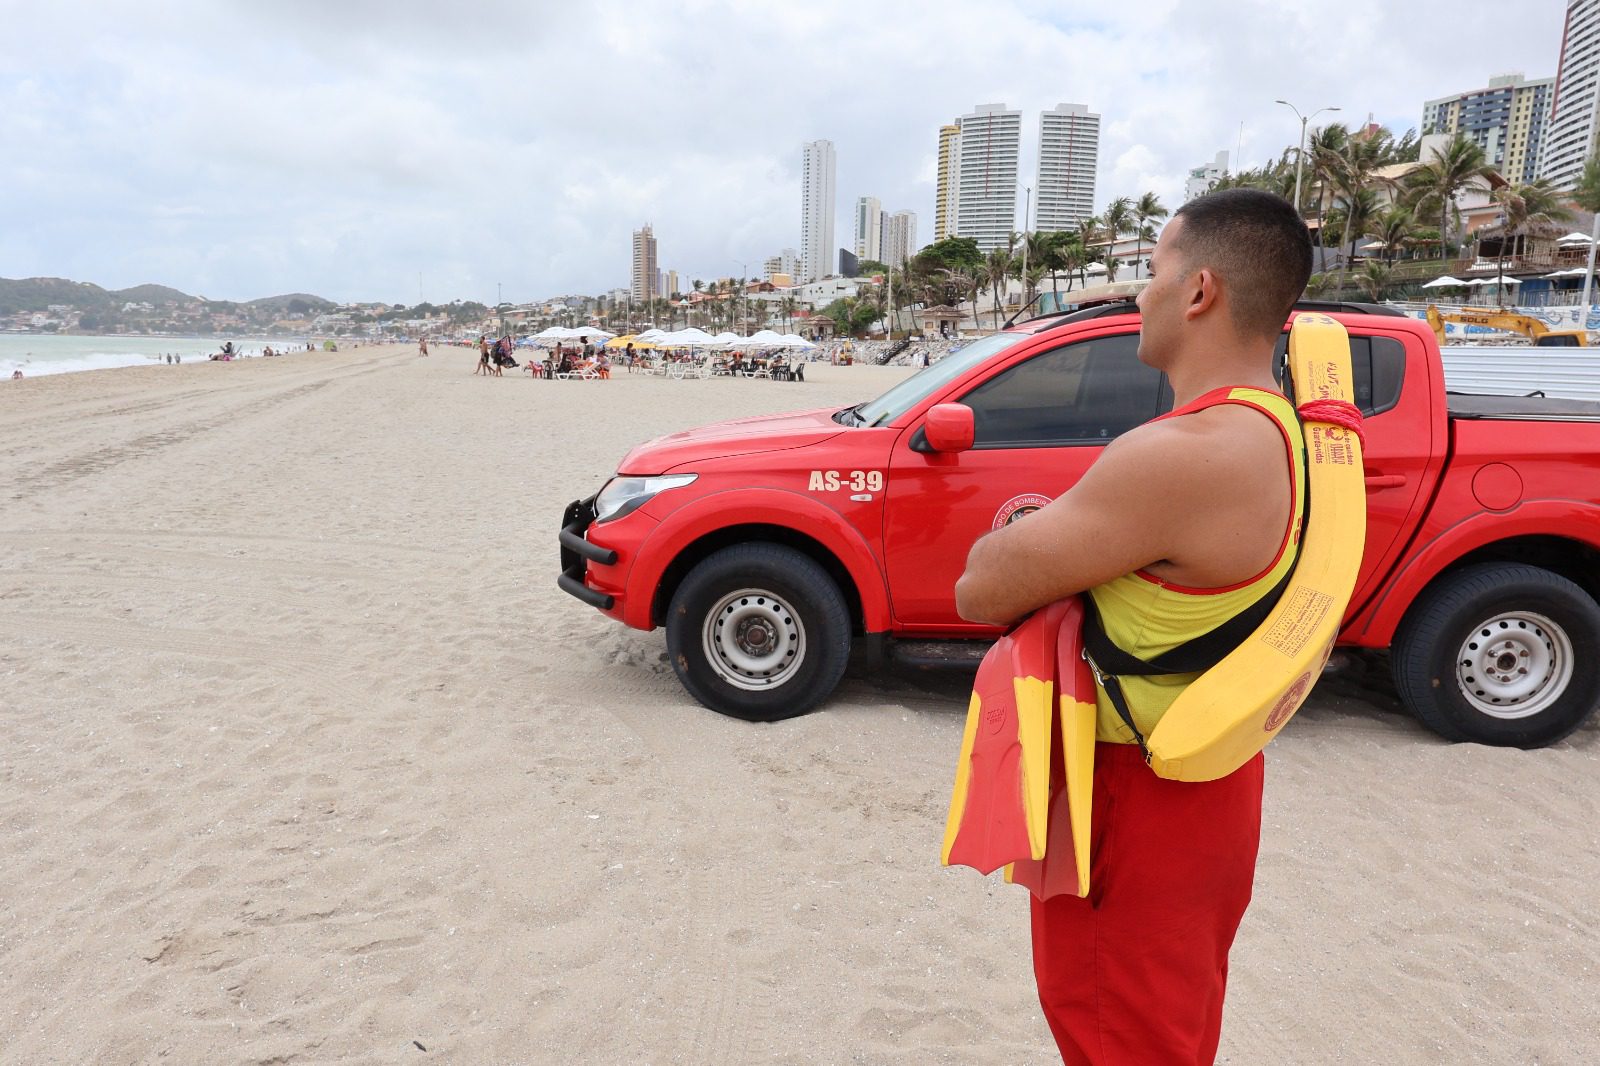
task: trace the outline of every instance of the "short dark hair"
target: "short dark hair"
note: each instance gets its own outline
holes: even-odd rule
[[[1206,194],[1183,205],[1173,217],[1185,220],[1173,248],[1188,269],[1212,268],[1227,285],[1234,326],[1242,333],[1278,336],[1295,302],[1302,296],[1312,270],[1312,246],[1308,228],[1293,205],[1282,197],[1259,189],[1235,188]]]

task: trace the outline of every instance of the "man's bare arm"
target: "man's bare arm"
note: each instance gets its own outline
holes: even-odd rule
[[[1037,608],[1179,554],[1185,525],[1205,502],[1213,507],[1234,463],[1200,444],[1194,431],[1176,421],[1140,427],[1115,441],[1071,490],[1042,509],[975,542],[969,554],[966,570],[956,585],[957,608],[963,619],[1006,626]]]

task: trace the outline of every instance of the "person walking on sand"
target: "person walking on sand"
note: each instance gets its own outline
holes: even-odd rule
[[[1312,248],[1307,227],[1289,201],[1263,191],[1240,187],[1186,202],[1161,233],[1151,260],[1150,283],[1136,298],[1142,315],[1138,359],[1168,375],[1175,409],[1114,439],[1072,489],[1024,519],[986,535],[973,544],[956,590],[957,610],[968,620],[1004,626],[1063,598],[1084,593],[1109,640],[1146,661],[1218,626],[1270,592],[1294,564],[1304,469],[1295,412],[1273,379],[1273,350],[1311,272]],[[1102,689],[1097,696],[1089,896],[1030,897],[1034,970],[1041,1007],[1066,1064],[1211,1063],[1219,1044],[1229,950],[1251,895],[1260,833],[1264,762],[1260,753],[1226,778],[1198,784],[1158,778],[1141,755],[1140,745],[1193,676],[1123,677],[1126,721]]]
[[[473,373],[475,377],[480,373],[487,377],[489,373],[489,363],[490,357],[489,346],[485,335],[481,335],[478,345],[480,355],[478,363]]]
[[[419,339],[419,355],[426,358],[429,354],[427,340],[426,336]]]

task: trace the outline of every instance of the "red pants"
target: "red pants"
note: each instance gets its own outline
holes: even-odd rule
[[[1259,840],[1264,761],[1260,754],[1227,778],[1202,784],[1159,779],[1144,763],[1137,746],[1101,743],[1096,746],[1091,839],[1091,891],[1087,898],[1065,896],[1031,901],[1034,966],[1041,1003],[1065,1063],[1073,1066],[1212,1064],[1219,1041],[1229,948],[1250,899]]]

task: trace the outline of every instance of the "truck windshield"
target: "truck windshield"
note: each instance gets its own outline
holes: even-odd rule
[[[870,427],[889,423],[978,364],[1028,338],[1032,334],[1003,332],[976,340],[903,381],[882,395],[856,409],[857,425]]]

